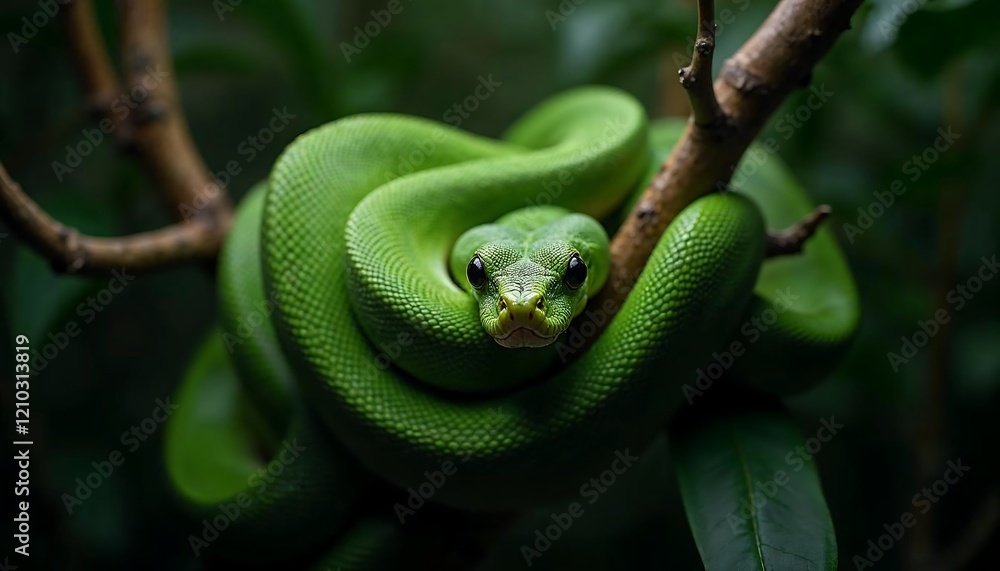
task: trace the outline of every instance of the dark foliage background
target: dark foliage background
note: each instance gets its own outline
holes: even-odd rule
[[[779,119],[806,104],[808,89],[790,98],[765,132],[780,142],[780,153],[817,200],[834,206],[833,225],[856,274],[864,309],[861,332],[848,359],[826,384],[787,401],[805,435],[831,416],[846,427],[815,456],[836,527],[842,569],[911,507],[911,497],[929,482],[918,469],[922,460],[938,478],[951,458],[972,468],[922,519],[921,532],[911,532],[875,565],[881,569],[902,568],[906,557],[930,551],[973,554],[969,568],[991,568],[1000,558],[997,437],[1000,388],[1000,280],[992,280],[958,312],[944,297],[1000,250],[1000,171],[1000,60],[994,27],[1000,8],[993,0],[929,0],[897,27],[902,1],[868,2],[812,80],[834,94],[795,128]],[[237,198],[263,177],[284,145],[313,126],[356,112],[392,111],[439,119],[471,93],[482,75],[502,83],[460,126],[494,136],[532,104],[567,86],[586,83],[615,84],[638,96],[654,115],[686,114],[686,99],[676,85],[676,68],[686,63],[695,26],[693,1],[587,0],[551,22],[545,11],[560,9],[557,1],[410,3],[348,63],[342,48],[384,3],[345,1],[174,1],[170,7],[171,39],[185,111],[200,150],[213,171],[237,160],[242,170],[229,184]],[[32,562],[40,569],[200,569],[185,540],[190,531],[169,495],[162,459],[162,430],[125,457],[127,461],[70,515],[60,498],[114,449],[124,450],[119,436],[172,392],[195,349],[214,321],[216,306],[211,277],[196,267],[139,276],[89,321],[75,310],[82,297],[104,287],[107,281],[54,276],[43,261],[0,227],[0,326],[5,340],[27,333],[38,347],[73,321],[82,329],[32,382]],[[141,170],[106,139],[60,182],[52,169],[94,124],[88,118],[59,26],[54,21],[15,53],[7,41],[0,45],[0,157],[13,176],[57,218],[90,234],[111,235],[159,227],[169,221]],[[698,568],[699,561],[668,462],[650,452],[641,470],[630,472],[534,566],[554,569],[584,563],[590,568]],[[720,63],[752,33],[775,3],[767,0],[718,0]],[[551,510],[528,514],[498,542],[486,568],[521,568],[520,546]],[[941,307],[950,308],[951,322],[897,372],[887,357]],[[860,235],[844,230],[896,179],[906,180],[907,190]],[[913,182],[906,164],[949,128],[961,137]],[[251,157],[241,145],[267,124],[276,108],[295,114],[287,128]],[[12,0],[0,6],[0,31],[7,34],[40,9],[37,0]],[[113,3],[99,2],[101,22],[113,53],[117,50]],[[11,418],[12,384],[3,383],[4,419]],[[11,341],[3,341],[3,362],[8,362]]]

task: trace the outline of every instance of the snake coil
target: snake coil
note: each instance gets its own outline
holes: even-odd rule
[[[212,336],[180,389],[181,407],[168,430],[167,463],[176,490],[205,522],[242,493],[250,499],[232,529],[218,532],[221,549],[260,559],[272,556],[265,547],[281,536],[285,550],[305,551],[331,545],[364,544],[367,555],[384,557],[399,540],[389,504],[372,520],[367,495],[376,477],[404,490],[425,482],[427,473],[451,465],[454,474],[434,491],[433,501],[469,510],[521,509],[571,495],[586,477],[623,449],[643,450],[684,400],[682,386],[697,382],[697,372],[718,349],[741,337],[740,323],[771,308],[779,295],[795,299],[759,339],[752,341],[729,375],[760,388],[785,392],[806,387],[836,364],[857,323],[857,300],[850,274],[831,234],[821,229],[801,256],[763,262],[764,227],[790,225],[812,207],[776,158],[761,166],[740,192],[708,195],[685,209],[665,232],[626,301],[619,307],[593,307],[576,321],[610,320],[604,332],[584,354],[565,365],[565,344],[530,350],[501,348],[482,330],[471,295],[451,278],[447,260],[460,234],[525,206],[549,203],[604,220],[610,229],[680,134],[679,122],[650,125],[640,104],[619,90],[595,87],[566,91],[531,110],[498,142],[425,120],[395,115],[364,115],[338,120],[302,135],[283,152],[268,179],[243,200],[219,265],[222,334]]]

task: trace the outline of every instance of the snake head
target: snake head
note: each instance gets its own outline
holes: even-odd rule
[[[598,222],[589,217],[553,207],[535,207],[514,212],[492,224],[475,227],[464,234],[453,249],[452,270],[454,278],[472,294],[478,305],[479,318],[484,329],[498,344],[509,348],[542,347],[553,343],[569,326],[573,318],[582,312],[589,296],[595,294],[606,279],[609,259],[607,235]]]

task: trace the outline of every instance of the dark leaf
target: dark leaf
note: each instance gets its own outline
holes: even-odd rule
[[[837,568],[836,541],[833,526],[814,464],[797,451],[807,441],[784,412],[758,411],[732,413],[706,419],[693,426],[672,429],[671,440],[677,473],[687,518],[706,570],[776,570],[795,569],[832,570]]]

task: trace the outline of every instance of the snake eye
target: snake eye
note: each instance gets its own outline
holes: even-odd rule
[[[587,277],[587,269],[586,265],[580,256],[574,253],[570,259],[568,265],[564,278],[565,283],[568,288],[573,290],[578,289],[584,285]]]
[[[467,267],[467,278],[472,286],[477,289],[481,289],[487,282],[487,275],[482,261],[478,254],[472,258]]]

